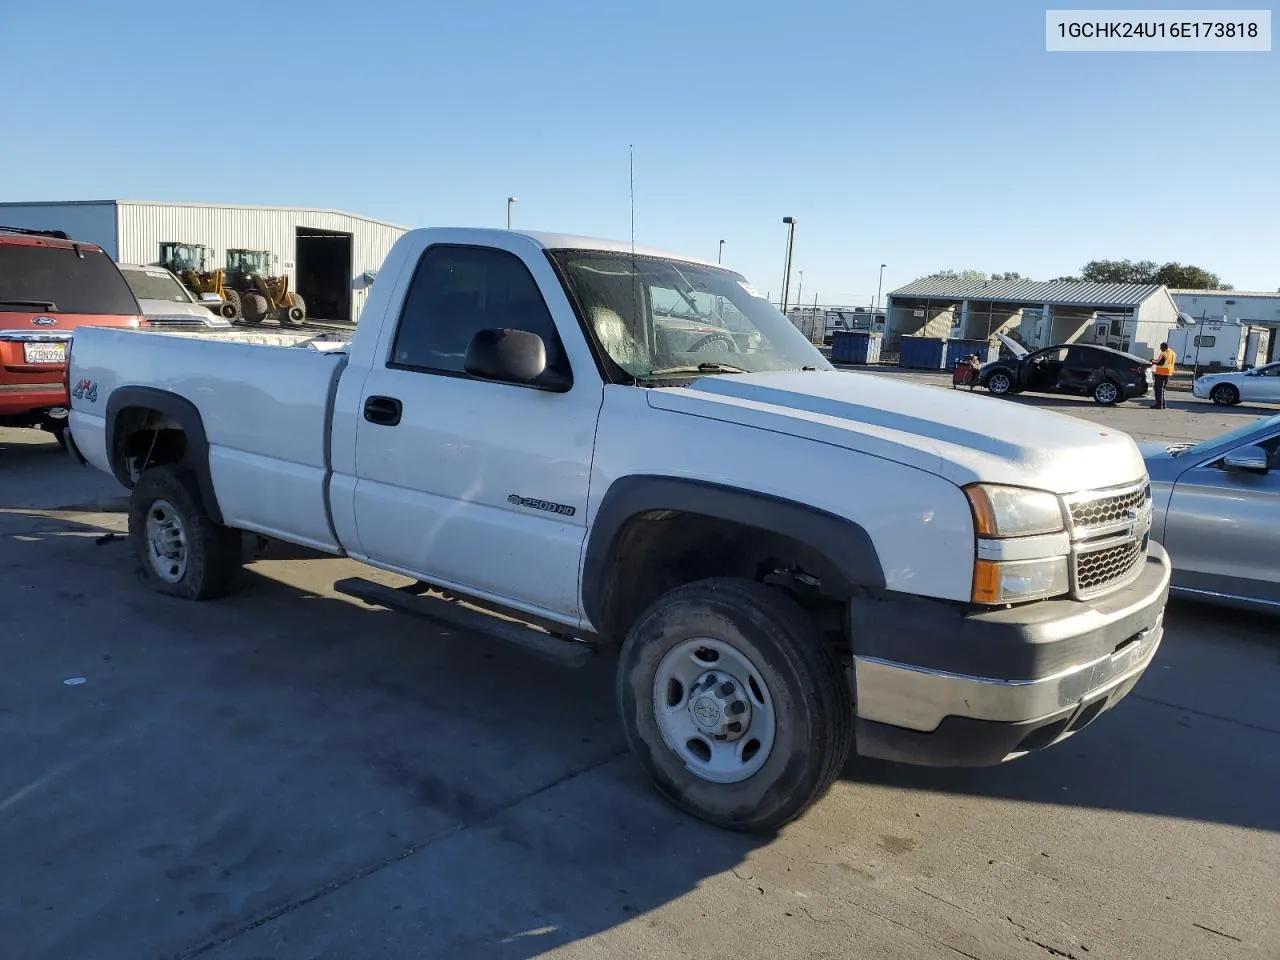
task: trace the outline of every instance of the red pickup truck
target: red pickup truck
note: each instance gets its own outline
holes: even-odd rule
[[[83,326],[141,327],[143,311],[112,258],[98,245],[73,240],[61,231],[40,231],[0,226],[0,426],[44,428],[62,442],[70,400],[66,377],[68,348],[74,329]]]

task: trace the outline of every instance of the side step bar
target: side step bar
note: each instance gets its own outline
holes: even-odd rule
[[[595,659],[594,645],[572,639],[565,639],[526,625],[505,620],[460,605],[458,601],[425,594],[431,588],[428,584],[416,583],[400,588],[391,587],[362,578],[339,579],[333,587],[336,592],[375,605],[441,622],[462,630],[472,630],[517,646],[534,655],[565,667],[583,667]]]

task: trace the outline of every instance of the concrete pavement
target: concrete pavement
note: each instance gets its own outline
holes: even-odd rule
[[[611,662],[567,673],[493,642],[358,605],[331,593],[332,581],[368,568],[296,550],[251,564],[241,593],[197,606],[159,597],[136,583],[124,542],[99,542],[105,530],[123,531],[121,491],[109,477],[76,468],[39,434],[0,430],[0,744],[0,959],[499,957],[844,958],[1277,958],[1280,954],[1280,706],[1280,652],[1272,621],[1175,603],[1159,659],[1128,700],[1054,751],[991,770],[939,771],[853,763],[825,801],[767,842],[714,831],[671,810],[654,795],[624,751],[614,716]],[[1148,438],[1191,439],[1242,423],[1243,410],[1155,411],[1082,405],[1069,411]]]

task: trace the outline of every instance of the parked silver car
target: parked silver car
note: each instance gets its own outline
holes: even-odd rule
[[[1167,549],[1173,566],[1172,592],[1225,605],[1268,610],[1280,613],[1280,415],[1276,415],[1201,442],[1173,444],[1146,443],[1141,445],[1151,479],[1154,514],[1151,535]]]

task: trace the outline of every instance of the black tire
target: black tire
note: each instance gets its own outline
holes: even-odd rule
[[[1240,396],[1238,388],[1231,384],[1227,383],[1223,383],[1214,386],[1210,392],[1210,397],[1216,405],[1230,406],[1240,403]]]
[[[1092,397],[1096,403],[1106,406],[1113,406],[1120,402],[1123,396],[1121,387],[1112,380],[1102,380],[1093,388]]]
[[[846,762],[853,744],[853,706],[842,669],[805,612],[785,593],[748,580],[720,578],[699,581],[671,590],[653,603],[632,626],[622,645],[617,674],[618,707],[628,745],[661,794],[680,809],[714,825],[736,831],[769,832],[794,819],[824,795]],[[769,698],[775,722],[771,747],[760,769],[737,782],[713,782],[695,773],[665,740],[656,716],[655,681],[664,656],[687,641],[706,638],[730,646],[749,662]]]
[[[54,438],[62,450],[67,450],[67,440],[66,436],[67,428],[67,422],[65,420],[61,421],[47,422],[42,425],[42,429],[51,434]]]
[[[996,370],[991,373],[986,381],[986,386],[989,392],[996,395],[1003,396],[1010,395],[1013,391],[1013,378],[1006,370]]]
[[[304,299],[301,295],[291,292],[286,295],[285,302],[288,307],[296,308],[300,313],[298,320],[299,324],[306,320],[306,304]]]
[[[241,533],[210,518],[199,497],[194,477],[190,471],[167,465],[147,470],[132,488],[129,510],[129,538],[141,580],[161,594],[197,601],[213,599],[228,594],[243,561],[243,545]],[[168,515],[176,519],[181,537],[183,562],[168,560],[162,563],[153,556],[148,528],[149,518]],[[161,573],[161,566],[170,565],[168,575]]]
[[[244,318],[247,323],[256,325],[261,324],[268,314],[270,307],[265,297],[256,293],[243,293],[241,297],[241,306]]]
[[[223,293],[225,301],[232,307],[233,311],[230,318],[235,319],[242,318],[243,314],[241,299],[239,292],[229,288],[225,288]]]

